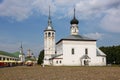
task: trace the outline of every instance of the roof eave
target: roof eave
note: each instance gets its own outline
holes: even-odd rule
[[[65,40],[68,41],[66,40],[73,41],[96,41],[98,40],[94,40],[90,39],[92,40],[82,39],[63,39],[59,40],[56,44],[58,44],[62,41]]]
[[[44,32],[47,31],[56,31],[54,30],[50,29],[48,30],[44,30]]]

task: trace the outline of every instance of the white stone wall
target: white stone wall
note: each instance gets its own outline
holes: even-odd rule
[[[93,66],[106,66],[106,57],[102,56],[97,56],[96,59],[97,60],[89,65]]]
[[[48,31],[44,32],[44,46],[45,54],[54,54],[55,52],[55,32],[53,31]],[[50,33],[50,36],[47,35]]]
[[[72,24],[71,27],[71,35],[78,35],[79,33],[78,25],[76,24]]]
[[[63,59],[61,58],[55,58],[53,61],[53,65],[56,66],[62,66],[63,64]]]
[[[59,53],[57,54],[62,53],[63,53],[63,60],[62,65],[73,66],[82,66],[81,62],[81,58],[84,54],[85,56],[85,49],[88,49],[88,55],[90,58],[89,66],[90,65],[91,66],[95,66],[100,65],[98,66],[106,65],[106,57],[98,56],[97,57],[96,50],[96,41],[64,41],[66,40],[62,41],[58,44],[57,45],[57,49]],[[71,53],[71,49],[74,48],[74,54]],[[104,59],[105,62],[102,61],[103,57]],[[83,64],[83,61],[82,62]]]
[[[63,54],[63,43],[62,42],[58,44],[57,43],[56,48],[57,54]]]
[[[8,56],[4,55],[0,55],[1,59],[0,61],[12,61],[10,60],[14,61],[18,61],[19,59],[15,57]]]
[[[63,50],[64,49],[63,51],[64,55],[63,53],[63,58],[64,64],[71,65],[81,65],[80,59],[84,54],[85,56],[85,50],[87,47],[88,51],[88,57],[89,55],[91,59],[92,58],[96,56],[94,54],[95,52],[96,42],[81,41],[63,41],[63,48],[64,46]],[[71,49],[74,48],[75,52],[74,54],[71,53]]]
[[[25,55],[23,55],[19,54],[19,58],[21,62],[25,62]]]
[[[45,31],[44,34],[44,54],[45,52],[44,56],[45,54],[44,61],[44,65],[51,65],[51,62],[48,60],[50,59],[52,54],[55,54],[55,31],[49,30],[47,31]]]

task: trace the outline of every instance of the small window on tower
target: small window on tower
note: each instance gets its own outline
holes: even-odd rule
[[[52,36],[54,36],[54,33],[52,33]]]
[[[46,38],[47,37],[47,33],[45,33]]]

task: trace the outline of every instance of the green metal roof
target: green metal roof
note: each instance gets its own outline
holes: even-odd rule
[[[26,61],[31,60],[32,61],[36,61],[36,60],[35,56],[34,58],[28,57],[25,58]]]
[[[20,52],[17,51],[17,52],[12,53],[15,57],[19,57]]]
[[[19,58],[11,53],[6,52],[4,51],[0,51],[0,55],[6,55],[4,56],[14,57]]]

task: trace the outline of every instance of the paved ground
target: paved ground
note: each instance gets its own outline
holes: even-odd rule
[[[15,67],[10,67],[4,68],[0,68],[0,80],[120,80],[120,67],[43,67],[45,68],[38,66],[19,66]]]

